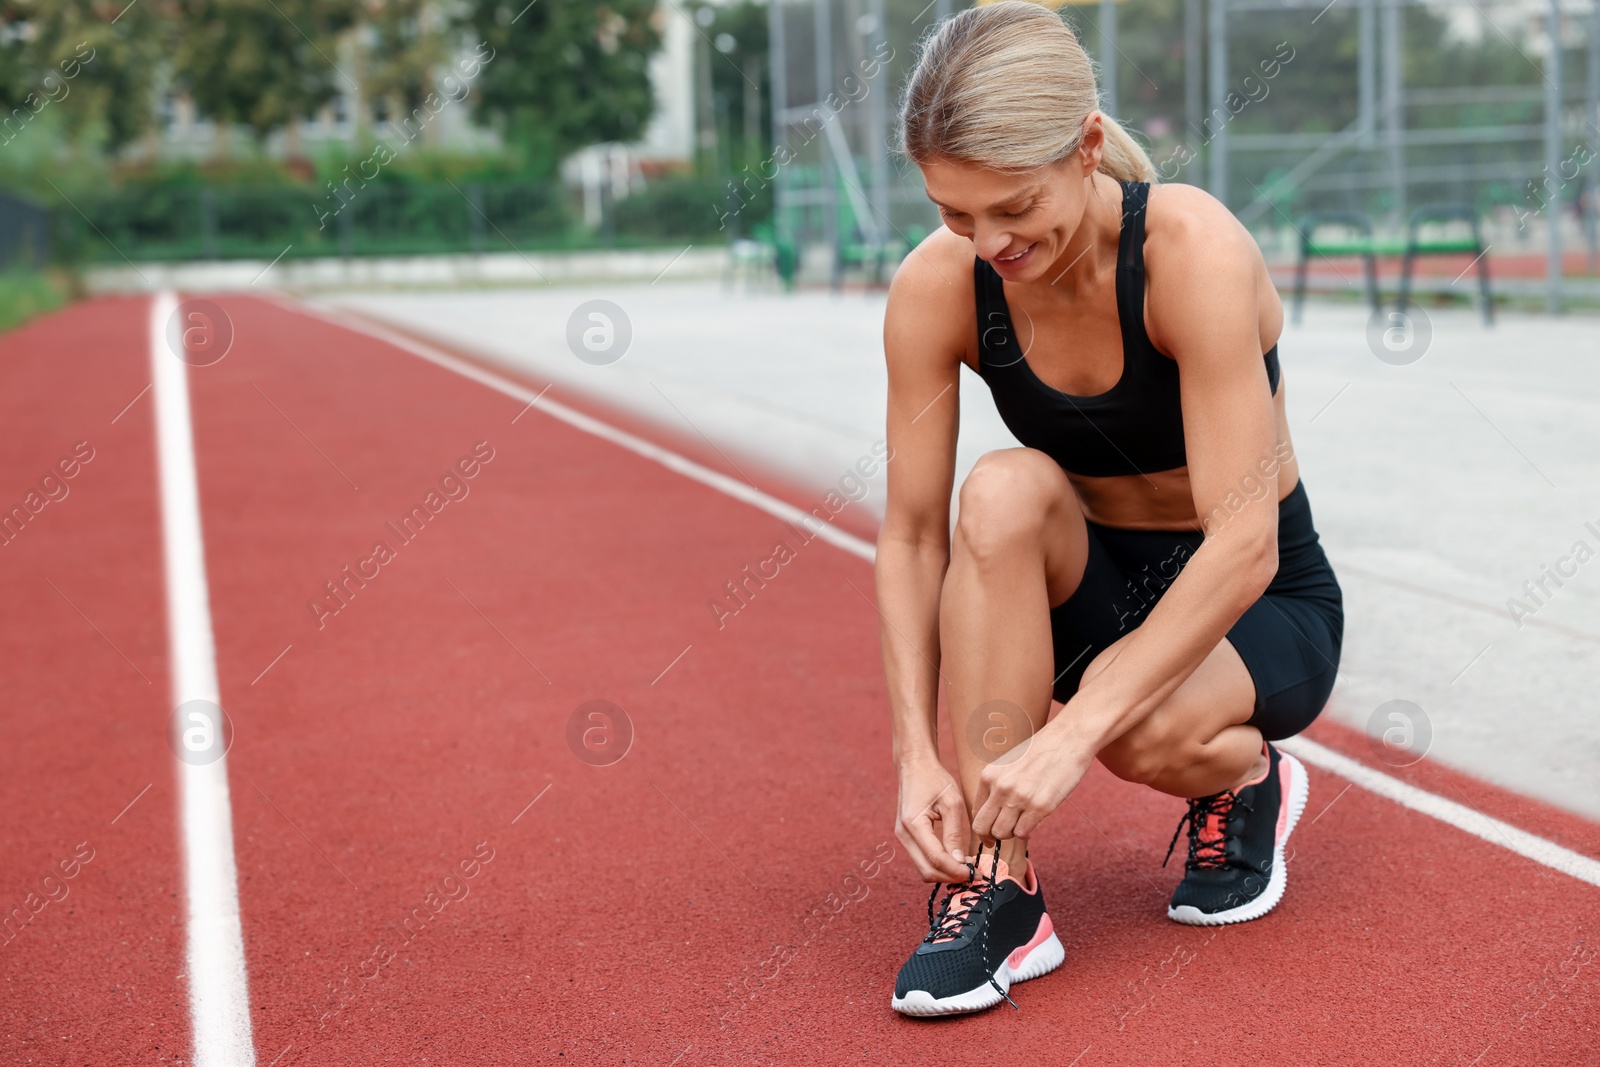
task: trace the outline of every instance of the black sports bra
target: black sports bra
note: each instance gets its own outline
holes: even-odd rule
[[[1123,350],[1123,373],[1111,390],[1087,397],[1061,393],[1038,378],[1027,363],[1010,318],[1001,279],[989,262],[974,258],[978,331],[979,373],[990,387],[1000,417],[1022,445],[1048,453],[1065,471],[1085,476],[1129,475],[1173,469],[1186,465],[1177,363],[1154,348],[1144,326],[1145,278],[1143,252],[1148,183],[1121,181],[1124,194],[1115,288]],[[1264,354],[1272,395],[1276,395],[1280,374],[1276,343]]]

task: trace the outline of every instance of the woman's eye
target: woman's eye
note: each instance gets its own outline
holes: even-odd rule
[[[1004,218],[1019,218],[1028,214],[1033,210],[1033,204],[1018,211],[1012,212],[1006,212],[1002,213]]]

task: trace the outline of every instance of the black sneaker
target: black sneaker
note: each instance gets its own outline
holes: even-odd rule
[[[1270,764],[1263,778],[1237,789],[1191,800],[1167,853],[1169,860],[1179,834],[1188,826],[1188,856],[1185,876],[1174,892],[1168,911],[1169,919],[1191,925],[1220,925],[1257,919],[1279,903],[1286,885],[1284,846],[1307,802],[1308,786],[1305,768],[1294,756],[1280,752],[1269,743],[1264,745]]]
[[[968,864],[968,881],[934,886],[928,901],[929,931],[899,973],[891,1006],[906,1015],[933,1016],[980,1010],[1008,1000],[1011,984],[1044,975],[1064,962],[1064,950],[1052,927],[1032,863],[1028,862],[1024,886],[998,857],[998,844],[986,875],[982,870],[982,847],[976,861]],[[947,895],[935,912],[934,901],[942,887]]]

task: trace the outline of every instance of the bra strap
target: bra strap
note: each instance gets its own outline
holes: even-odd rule
[[[1145,234],[1145,219],[1149,182],[1120,181],[1124,194],[1116,279],[1116,296],[1126,359],[1130,351],[1150,347],[1144,327],[1144,301],[1146,286],[1143,250]]]
[[[974,256],[974,280],[977,321],[979,367],[985,367],[993,363],[992,354],[1005,347],[1005,341],[1011,327],[1008,313],[1004,310],[1002,280],[990,263]]]

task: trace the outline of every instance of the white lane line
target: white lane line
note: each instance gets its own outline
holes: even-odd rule
[[[198,1067],[253,1067],[255,1061],[238,895],[225,755],[204,766],[178,761],[187,922],[187,975],[193,1038],[192,1063]],[[202,532],[186,364],[167,349],[165,327],[176,308],[175,294],[161,291],[151,302],[148,339],[154,383],[173,707],[197,699],[220,703]]]
[[[1600,887],[1600,862],[1389,776],[1301,736],[1278,744],[1304,761],[1344,777],[1366,789],[1490,843],[1504,847],[1535,862]],[[546,398],[536,405],[559,420],[653,460],[677,472],[788,522],[812,516],[778,499],[645,440]],[[355,316],[309,308],[285,302],[283,307],[384,341],[526,403],[535,393],[530,388],[405,335]],[[875,545],[826,524],[813,532],[828,542],[867,561],[875,560]]]
[[[1305,762],[1339,775],[1364,788],[1408,808],[1430,816],[1455,828],[1594,886],[1600,887],[1600,862],[1484,814],[1472,808],[1447,799],[1380,772],[1305,737],[1295,737],[1274,743]]]

